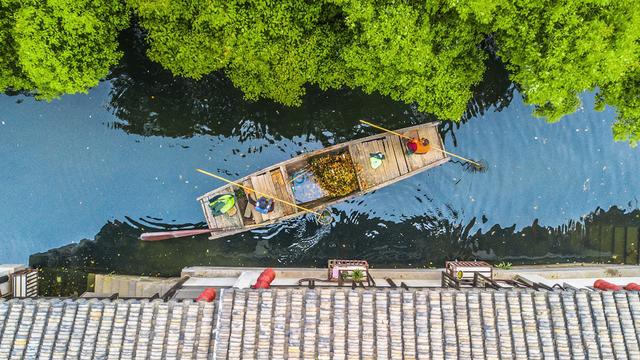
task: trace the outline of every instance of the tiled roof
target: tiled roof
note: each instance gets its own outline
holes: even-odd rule
[[[353,290],[323,288],[325,289],[223,290],[217,307],[212,303],[174,302],[127,300],[15,300],[0,302],[0,359],[11,358],[167,358],[220,359],[301,357],[311,359],[346,358],[483,358],[639,358],[640,298],[636,292],[539,292],[524,290],[495,291],[491,290]]]
[[[174,302],[125,300],[35,300],[27,299],[0,302],[0,359],[64,359],[68,358],[97,359],[129,359],[133,358],[152,359],[206,359],[211,352],[213,345],[212,341],[215,307],[213,303]]]

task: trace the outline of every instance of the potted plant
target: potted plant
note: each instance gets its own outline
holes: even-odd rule
[[[365,274],[363,270],[353,270],[350,275],[351,278],[354,282],[359,283],[363,282],[365,279]]]

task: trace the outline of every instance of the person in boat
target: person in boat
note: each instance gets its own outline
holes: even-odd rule
[[[261,197],[256,200],[258,201],[254,200],[250,195],[248,198],[249,203],[250,203],[254,206],[256,211],[262,214],[267,214],[273,211],[275,206],[275,203],[273,199],[269,199],[265,197]]]
[[[425,154],[429,152],[430,150],[430,144],[428,139],[424,138],[411,138],[413,139],[407,141],[407,148],[409,153],[412,154]]]
[[[210,199],[209,205],[211,212],[213,216],[218,216],[223,214],[227,214],[231,216],[235,215],[235,197],[231,194],[221,194]]]

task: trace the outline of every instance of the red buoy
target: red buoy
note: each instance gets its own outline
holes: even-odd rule
[[[624,288],[625,290],[632,291],[640,291],[640,285],[636,283],[628,283]]]
[[[267,268],[260,274],[254,286],[252,287],[255,289],[269,289],[272,282],[275,278],[275,272],[272,268]]]
[[[601,279],[597,279],[594,283],[593,287],[600,290],[609,291],[618,291],[622,290],[622,287],[611,283]]]
[[[267,268],[262,272],[258,278],[266,281],[269,283],[271,283],[275,278],[275,273],[273,269],[271,268]]]
[[[199,296],[197,297],[196,301],[200,301],[211,302],[216,299],[216,292],[215,288],[206,288],[205,290],[201,292]]]

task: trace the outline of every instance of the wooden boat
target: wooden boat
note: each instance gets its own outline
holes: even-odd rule
[[[334,204],[394,183],[449,161],[449,157],[437,149],[444,150],[444,145],[437,128],[438,121],[397,130],[398,133],[414,138],[425,138],[429,140],[432,149],[426,154],[407,154],[406,140],[395,134],[383,133],[335,145],[295,157],[244,177],[234,182],[259,192],[296,204],[315,211],[319,211]],[[248,202],[247,195],[255,199],[255,194],[244,191],[234,185],[224,185],[197,198],[201,206],[211,233],[210,240],[239,233],[303,215],[305,211],[283,203],[276,203],[273,211],[267,214],[258,213],[252,204]],[[336,199],[322,194],[318,198],[301,200],[296,191],[295,178],[306,165],[310,158],[328,153],[343,154],[350,158],[356,171],[359,189],[348,195]],[[209,206],[211,199],[221,194],[234,194],[236,198],[235,210],[221,215],[214,216]],[[380,152],[386,156],[380,167],[373,169],[370,163],[370,154]]]

